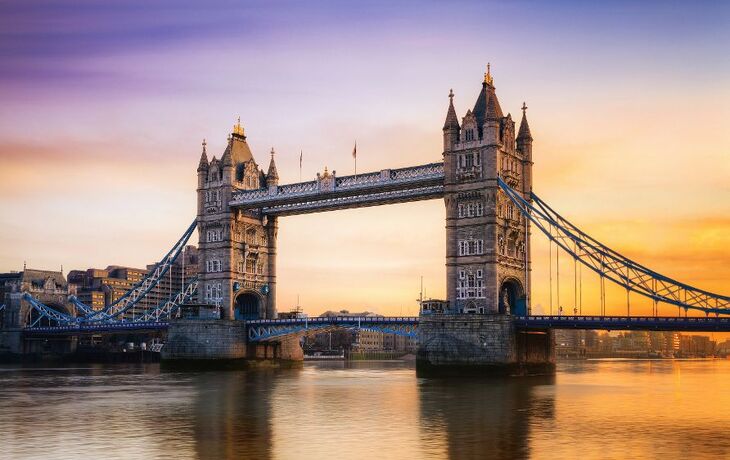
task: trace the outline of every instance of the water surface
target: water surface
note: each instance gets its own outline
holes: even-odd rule
[[[0,458],[37,458],[147,458],[258,458],[410,458],[730,458],[730,440],[725,434],[730,421],[730,361],[712,360],[682,361],[615,361],[561,362],[554,378],[535,378],[442,380],[417,378],[412,365],[404,363],[307,363],[300,369],[186,373],[161,371],[157,365],[78,366],[61,368],[0,366]]]

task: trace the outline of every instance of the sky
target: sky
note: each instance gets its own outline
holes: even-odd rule
[[[485,66],[490,61],[501,107],[516,119],[525,100],[534,141],[534,191],[562,214],[602,242],[661,273],[711,291],[730,295],[730,57],[730,4],[723,2],[342,2],[128,1],[5,1],[0,2],[0,272],[29,268],[71,270],[115,264],[142,267],[161,258],[196,214],[196,169],[204,137],[210,154],[220,157],[233,124],[239,115],[258,163],[267,164],[267,152],[274,146],[281,183],[299,181],[299,151],[303,151],[303,179],[311,179],[326,166],[341,175],[353,173],[352,145],[358,141],[358,172],[440,161],[442,128],[451,87],[459,117],[475,104]],[[278,309],[284,312],[299,302],[312,315],[330,309],[368,310],[386,314],[416,314],[421,275],[429,298],[445,296],[445,238],[443,201],[433,201],[281,218],[278,254]],[[548,243],[538,234],[533,235],[533,312],[550,311]],[[576,296],[572,263],[562,257],[560,305],[572,311]],[[584,312],[598,312],[597,282],[584,275]],[[609,312],[625,312],[625,292],[609,290]],[[635,298],[632,312],[649,313],[652,307]]]

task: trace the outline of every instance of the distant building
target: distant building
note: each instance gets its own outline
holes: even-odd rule
[[[29,293],[49,307],[64,314],[75,315],[75,309],[67,301],[68,296],[75,293],[75,287],[69,284],[61,271],[55,271],[28,269],[21,271],[0,274],[0,301],[5,307],[0,313],[0,329],[21,328],[33,322],[38,318],[38,314],[27,303],[21,301],[22,293]],[[20,345],[15,337],[10,344],[5,338],[0,337],[0,348],[4,345],[15,348]],[[49,325],[45,319],[39,324]]]
[[[368,352],[391,351],[407,353],[415,352],[417,339],[398,335],[363,329],[345,330],[334,329],[306,338],[305,348],[313,350],[347,350],[359,352]],[[370,312],[352,313],[346,310],[324,312],[320,317],[348,316],[373,317],[383,316]]]

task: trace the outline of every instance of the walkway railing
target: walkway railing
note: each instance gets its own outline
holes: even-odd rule
[[[248,191],[241,190],[233,194],[230,206],[261,209],[266,214],[288,214],[310,212],[314,210],[341,209],[350,205],[383,204],[400,201],[412,201],[419,199],[437,198],[443,194],[444,168],[440,162],[399,169],[385,169],[380,171],[340,177],[334,175],[318,176],[317,180],[313,181],[283,185]]]

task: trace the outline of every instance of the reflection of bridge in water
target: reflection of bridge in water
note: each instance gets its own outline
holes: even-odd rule
[[[504,115],[496,95],[492,75],[487,72],[475,106],[458,122],[451,93],[444,129],[443,161],[340,177],[326,170],[312,181],[280,185],[273,150],[267,172],[257,165],[240,124],[235,126],[221,159],[208,160],[205,142],[198,169],[198,217],[156,267],[125,296],[98,312],[71,296],[69,310],[61,311],[39,298],[19,293],[9,299],[19,331],[25,336],[162,329],[169,328],[179,343],[166,346],[169,357],[232,358],[248,357],[257,346],[332,328],[366,329],[420,338],[419,357],[434,365],[467,363],[549,363],[552,359],[551,328],[630,330],[729,331],[730,297],[711,293],[661,275],[612,249],[581,230],[532,192],[532,138],[524,106],[519,131],[510,114]],[[279,217],[316,212],[425,200],[444,199],[446,214],[446,297],[437,310],[422,311],[421,317],[348,317],[276,319],[276,245]],[[531,310],[531,233],[534,228],[577,264],[599,275],[601,286],[601,316],[534,316]],[[196,229],[199,236],[200,259],[199,276],[188,281],[182,291],[159,305],[139,311],[137,306],[167,273]],[[654,304],[652,317],[606,315],[605,281],[647,299]],[[221,318],[177,319],[180,306],[192,301],[219,309]],[[706,318],[658,317],[660,305],[706,313]],[[455,347],[467,356],[453,355]]]

